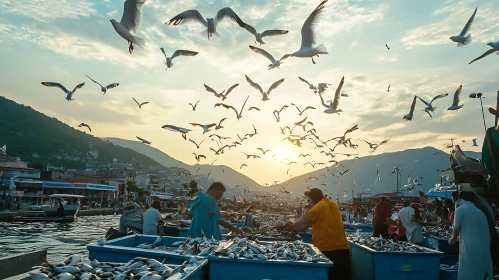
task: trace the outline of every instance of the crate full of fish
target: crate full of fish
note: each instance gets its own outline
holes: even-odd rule
[[[193,257],[190,258],[179,265],[174,265],[152,259],[137,257],[126,263],[100,262],[95,259],[91,258],[85,262],[79,255],[72,255],[66,259],[63,263],[57,264],[49,264],[48,262],[36,267],[31,272],[15,277],[15,279],[36,280],[54,279],[63,280],[72,280],[77,279],[81,280],[100,279],[107,279],[124,280],[128,279],[149,280],[199,280],[203,279],[203,269],[207,266],[208,260],[203,258]]]
[[[252,239],[257,239],[261,241],[290,241],[301,240],[301,236],[296,233],[287,231],[277,230],[275,227],[263,226],[259,228],[241,227],[241,230],[247,235],[252,237]],[[232,239],[236,236],[232,233],[227,233],[227,239]]]
[[[447,255],[459,255],[459,244],[452,245],[448,245],[448,241],[450,238],[452,232],[452,228],[448,227],[435,226],[423,227],[425,238],[423,246],[428,248],[440,251]]]
[[[301,280],[305,279],[324,280],[328,280],[328,271],[333,265],[315,246],[298,241],[294,241],[290,242],[286,241],[264,242],[262,241],[235,238],[221,244],[208,258],[210,265],[210,279],[225,280],[232,280],[237,278],[239,280],[272,279]]]
[[[396,279],[402,279],[411,280],[415,279],[438,280],[440,272],[440,259],[444,253],[405,242],[397,242],[380,238],[376,238],[366,235],[355,235],[347,237],[350,245],[350,250],[352,274],[352,280],[358,280],[371,279],[375,280]]]
[[[440,271],[440,276],[439,280],[457,280],[458,278],[458,269],[456,268],[441,268]]]

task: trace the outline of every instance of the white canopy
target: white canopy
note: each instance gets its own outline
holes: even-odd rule
[[[53,194],[48,196],[51,198],[85,198],[85,196],[80,195],[64,194]]]

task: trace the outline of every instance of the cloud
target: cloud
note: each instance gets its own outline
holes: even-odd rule
[[[77,19],[81,17],[87,17],[98,12],[93,8],[94,4],[89,1],[83,0],[74,1],[70,0],[59,0],[55,1],[49,0],[24,0],[20,1],[16,0],[4,0],[0,2],[0,9],[7,13],[20,15],[43,22],[52,20],[58,18]]]
[[[395,56],[390,57],[382,55],[377,55],[374,57],[374,61],[379,62],[394,62],[398,61],[398,58]]]

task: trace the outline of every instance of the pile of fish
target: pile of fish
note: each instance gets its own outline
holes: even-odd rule
[[[163,264],[154,259],[140,258],[138,257],[125,264],[118,264],[99,262],[94,259],[90,259],[89,262],[84,262],[79,255],[72,255],[66,259],[63,264],[53,265],[46,262],[41,266],[33,267],[39,272],[31,272],[28,277],[22,279],[31,280],[42,280],[46,279],[69,280],[77,279],[81,280],[100,279],[129,280],[127,279],[148,280],[160,280],[167,279],[171,280],[183,278],[189,272],[193,270],[199,260],[195,257],[193,257],[182,264],[177,266]]]
[[[242,258],[247,259],[272,260],[302,261],[311,262],[330,262],[323,254],[318,254],[308,246],[299,241],[287,242],[289,241],[261,242],[257,240],[249,240],[246,238],[237,238],[223,243],[214,253],[214,255],[228,257],[234,259]]]
[[[458,269],[458,263],[457,263],[453,265],[441,264],[440,263],[440,268],[453,269]]]
[[[247,234],[260,239],[265,238],[280,238],[292,240],[298,240],[302,238],[297,234],[295,232],[283,231],[278,230],[274,227],[269,225],[265,225],[258,228],[242,227],[241,230]]]
[[[444,239],[448,240],[450,237],[452,233],[452,229],[451,227],[433,226],[429,226],[427,227],[423,227],[423,232],[435,238],[440,239]]]
[[[405,252],[412,253],[429,252],[433,252],[432,250],[406,242],[394,241],[381,238],[373,237],[370,235],[355,234],[353,235],[347,235],[348,240],[354,243],[368,247],[376,251],[383,252]]]
[[[178,241],[168,246],[162,245],[162,236],[158,236],[158,238],[152,243],[144,243],[137,246],[137,248],[144,249],[160,250],[165,251],[172,252],[176,253],[180,255],[193,255],[204,256],[208,255],[214,251],[220,245],[220,241],[215,240],[214,238],[208,239],[203,235],[201,237],[195,238],[188,237],[185,241]]]

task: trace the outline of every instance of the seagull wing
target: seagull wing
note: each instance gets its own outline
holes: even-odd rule
[[[247,81],[254,89],[259,90],[263,97],[263,90],[259,84],[254,82],[246,75],[245,76]]]
[[[196,21],[206,27],[208,27],[208,24],[206,20],[199,12],[199,11],[192,9],[194,10],[188,10],[181,13],[171,19],[170,20],[167,24],[170,25],[178,26],[191,21]]]
[[[273,36],[283,35],[288,33],[290,31],[284,30],[268,30],[264,31],[261,35],[262,37]]]
[[[325,103],[323,98],[321,93],[320,95],[319,93],[319,96],[321,100],[321,104],[326,108],[332,108],[330,106]]]
[[[317,23],[317,22],[327,0],[323,0],[317,7],[309,16],[304,23],[301,30],[302,40],[301,47],[302,49],[307,48],[311,48],[315,43],[315,36],[313,28]]]
[[[309,109],[316,109],[316,108],[311,106],[307,106],[303,111],[303,112]]]
[[[472,63],[481,59],[497,51],[496,49],[491,49],[485,52],[485,53],[471,61],[470,63],[469,61],[469,64],[473,64]]]
[[[228,118],[224,118],[220,120],[219,125],[219,127],[222,123],[222,122],[226,120]]]
[[[247,102],[249,98],[249,94],[246,99],[241,108],[239,115],[242,115],[243,110],[245,106],[245,105]]]
[[[161,50],[165,57],[166,59],[167,57],[167,56],[165,52],[164,48],[161,47],[160,50]]]
[[[222,106],[227,109],[231,109],[234,110],[235,114],[236,112],[236,118],[238,115],[236,108],[235,108],[232,106],[221,103],[217,103],[216,105],[215,103],[215,107]]]
[[[173,54],[171,58],[172,61],[175,57],[182,56],[195,56],[199,53],[198,52],[186,50],[176,50]]]
[[[293,103],[289,103],[294,106],[295,106],[295,107],[299,112],[303,112],[297,107],[298,106]]]
[[[474,12],[463,29],[459,35],[461,36],[465,36],[468,33],[469,29],[471,26],[475,17],[477,11],[477,7]]]
[[[143,102],[138,106],[140,106],[145,105],[150,103],[148,102]]]
[[[188,123],[191,125],[196,126],[203,127],[203,125],[196,123]]]
[[[213,89],[205,84],[204,85],[204,86],[206,90],[207,91],[212,93],[216,95],[218,95],[218,93]]]
[[[340,103],[340,100],[341,92],[344,82],[344,78],[343,76],[336,90],[334,100],[332,105],[332,109],[337,109]]]
[[[196,145],[198,148],[199,146],[198,145],[194,140],[190,139],[189,140],[189,141]]]
[[[265,57],[271,61],[273,63],[277,62],[276,61],[274,57],[271,54],[264,50],[263,49],[252,46],[249,46],[251,50],[252,50],[257,53]]]
[[[260,109],[256,107],[251,107],[247,110],[250,111],[253,109],[259,111],[260,111]]]
[[[256,36],[257,34],[257,33],[256,29],[252,26],[246,23],[245,22],[243,28],[247,30],[249,32]]]
[[[116,87],[119,86],[119,83],[113,83],[108,85],[107,84],[106,89],[111,89]]]
[[[419,97],[417,97],[419,100],[423,102],[426,106],[430,106],[430,103],[427,102]]]
[[[124,4],[124,11],[120,23],[127,27],[130,31],[136,32],[136,30],[139,27],[142,15],[141,6],[147,1],[145,0],[126,0]]]
[[[66,93],[69,92],[63,85],[59,83],[49,82],[42,82],[41,84],[48,87],[57,87],[59,88]]]
[[[459,104],[461,91],[462,89],[462,85],[460,85],[458,89],[456,91],[454,95],[453,106],[458,106]]]
[[[74,94],[75,93],[77,89],[79,89],[83,87],[85,83],[81,83],[76,86],[75,87],[72,92]]]
[[[218,11],[216,16],[215,19],[215,25],[216,25],[227,17],[239,24],[240,27],[244,28],[245,24],[239,17],[231,8],[227,7],[225,7]]]
[[[448,95],[448,93],[444,94],[438,95],[431,100],[430,104],[436,100],[441,98],[449,96]]]
[[[310,86],[312,85],[307,81],[304,79],[300,77],[298,77],[302,82],[306,83]]]
[[[235,84],[228,89],[225,95],[227,97],[230,92],[240,84],[238,83],[236,84]]]
[[[283,110],[288,108],[290,106],[286,105],[281,106],[283,107],[277,112],[281,113]]]
[[[164,129],[165,129],[176,132],[187,133],[191,131],[190,129],[186,129],[186,128],[179,127],[172,125],[165,125],[161,127]]]
[[[131,98],[134,100],[136,104],[140,106],[139,102],[133,97]]]
[[[102,87],[102,85],[88,76],[89,75],[86,75],[90,80]]]
[[[276,88],[284,82],[284,78],[281,79],[273,83],[269,88],[267,92],[267,95],[270,96],[271,91],[275,90]]]
[[[415,109],[416,103],[416,101],[418,97],[415,95],[412,103],[411,106],[409,114],[413,114]]]

